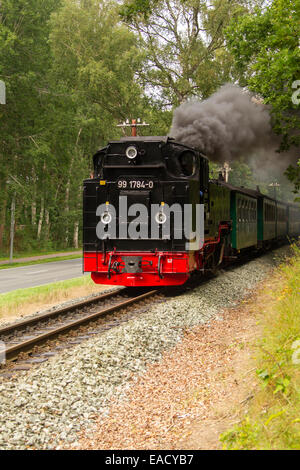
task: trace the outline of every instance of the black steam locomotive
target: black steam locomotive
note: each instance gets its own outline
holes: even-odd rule
[[[95,283],[131,286],[154,286],[177,285],[185,283],[193,272],[203,272],[214,269],[246,250],[255,250],[267,247],[281,240],[300,235],[300,209],[298,205],[283,203],[264,195],[259,191],[235,187],[220,179],[209,181],[208,159],[198,151],[167,137],[125,137],[118,141],[112,141],[93,156],[94,170],[93,177],[84,181],[83,210],[83,235],[84,271],[90,272]]]

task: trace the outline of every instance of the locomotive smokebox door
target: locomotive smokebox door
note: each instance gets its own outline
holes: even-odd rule
[[[138,273],[142,272],[142,268],[141,266],[142,260],[142,256],[126,256],[121,258],[124,261],[125,265],[123,272],[128,273]]]

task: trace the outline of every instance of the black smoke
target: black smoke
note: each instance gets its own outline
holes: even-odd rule
[[[243,157],[256,166],[275,165],[282,171],[291,163],[295,163],[298,157],[296,149],[289,152],[277,153],[280,145],[280,138],[272,132],[271,117],[268,108],[256,99],[248,92],[235,85],[226,84],[210,97],[203,101],[188,101],[179,106],[174,112],[170,135],[180,142],[199,149],[212,160],[218,162],[231,161]]]

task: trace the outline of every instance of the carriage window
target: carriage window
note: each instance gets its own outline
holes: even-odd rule
[[[266,203],[265,208],[265,221],[268,222],[274,222],[275,220],[275,205],[269,204],[271,203]]]
[[[257,207],[255,202],[253,202],[253,221],[256,221],[256,215]]]
[[[198,162],[196,154],[194,152],[187,150],[187,151],[172,153],[174,154],[165,156],[166,163],[168,172],[173,176],[178,177],[189,177],[194,175],[197,169],[197,162]]]
[[[245,202],[246,201],[242,200],[241,205],[241,209],[242,221],[246,220],[245,219]]]
[[[182,173],[186,176],[191,176],[195,173],[196,169],[196,157],[194,153],[190,151],[185,151],[180,155],[179,160],[181,167]]]
[[[103,166],[103,161],[105,154],[104,152],[99,152],[94,158],[94,168],[95,176],[100,177],[102,177],[103,171],[102,164]]]

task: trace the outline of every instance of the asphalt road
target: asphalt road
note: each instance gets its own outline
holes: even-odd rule
[[[0,270],[0,293],[4,293],[18,289],[38,286],[58,281],[79,277],[82,275],[82,258],[74,259],[54,262],[44,263]]]

